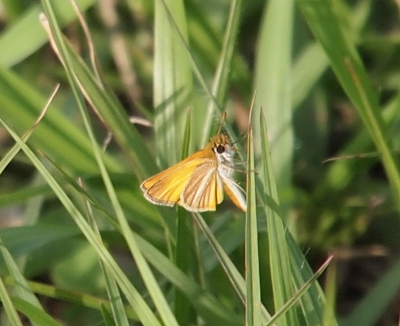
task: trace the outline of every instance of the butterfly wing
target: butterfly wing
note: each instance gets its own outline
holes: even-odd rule
[[[221,174],[221,178],[223,182],[223,187],[225,191],[235,205],[245,212],[246,212],[247,208],[247,205],[246,200],[244,196],[244,192],[240,186],[232,179],[228,177],[223,174]]]
[[[193,212],[211,211],[215,211],[217,205],[221,203],[223,199],[223,184],[220,176],[215,166],[215,162],[210,161],[199,165],[190,178],[181,195],[180,204],[186,209]]]
[[[146,199],[155,204],[161,205],[172,206],[180,200],[180,196],[188,181],[196,168],[207,160],[206,158],[195,156],[197,153],[183,161],[145,180],[140,186]]]

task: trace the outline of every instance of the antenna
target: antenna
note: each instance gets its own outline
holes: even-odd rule
[[[217,134],[219,135],[222,129],[222,125],[223,126],[225,119],[226,121],[226,116],[227,116],[226,112],[223,112],[222,114],[220,126]]]

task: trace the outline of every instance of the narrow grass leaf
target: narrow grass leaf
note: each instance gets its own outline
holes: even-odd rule
[[[96,297],[91,296],[86,294],[80,294],[76,292],[72,291],[65,290],[58,288],[49,285],[36,282],[28,281],[28,284],[31,290],[36,293],[48,297],[68,302],[85,307],[101,311],[101,309],[107,309],[108,312],[111,312],[111,307],[109,302],[102,298]],[[131,307],[127,306],[126,305],[125,309],[127,316],[131,319],[135,320],[139,320],[137,314],[133,311]],[[6,284],[15,285],[15,281],[8,276],[5,280]]]
[[[104,306],[105,305],[101,305],[101,312],[103,319],[104,322],[106,326],[114,326],[119,325],[115,323],[114,320],[109,312]]]
[[[291,281],[292,279],[290,263],[290,254],[286,238],[287,229],[284,224],[280,212],[279,199],[272,160],[270,152],[270,148],[265,118],[262,110],[260,113],[260,121],[262,157],[262,168],[260,175],[263,189],[261,193],[262,198],[266,198],[264,205],[265,216],[266,220],[269,248],[269,254],[273,292],[273,296],[275,307],[275,311],[279,309],[290,299],[294,292],[293,286]],[[297,325],[298,321],[293,311],[289,310],[287,314],[283,315],[279,322],[283,325]]]
[[[177,238],[175,250],[175,262],[177,267],[183,272],[188,275],[192,274],[191,268],[193,259],[192,260],[192,255],[194,247],[193,239],[189,224],[191,220],[188,213],[182,208],[178,206],[176,209],[177,225]],[[195,320],[192,307],[191,307],[190,302],[182,291],[177,287],[175,287],[174,296],[174,313],[180,326],[192,324]],[[187,116],[182,148],[181,159],[185,159],[188,155],[190,143],[190,137],[192,128],[191,121],[191,117],[192,109]]]
[[[21,321],[18,316],[18,314],[14,305],[8,293],[4,283],[2,277],[0,277],[0,298],[3,306],[12,326],[23,326]]]
[[[101,305],[101,310],[102,314],[105,319],[107,324],[113,324],[121,326],[129,326],[129,324],[125,310],[120,292],[118,288],[117,283],[112,274],[101,260],[99,258],[99,263],[102,269],[106,286],[107,293],[111,307],[112,313],[115,320],[108,320],[112,319],[110,315],[106,309],[104,305]],[[84,202],[89,221],[90,221],[94,230],[98,236],[100,241],[102,241],[100,232],[93,214],[92,208],[86,199]],[[80,180],[80,184],[82,188],[84,187],[81,178]]]
[[[13,258],[8,250],[5,246],[1,238],[0,239],[0,248],[3,258],[5,261],[8,269],[9,275],[13,277],[16,283],[15,290],[18,297],[35,306],[38,308],[43,310],[42,306],[37,298],[29,288],[26,280],[20,270],[16,262]]]
[[[254,154],[253,133],[250,125],[247,138],[248,137],[247,184],[246,194],[247,194],[246,230],[245,245],[246,260],[245,264],[246,268],[246,325],[261,325],[261,301],[260,278],[258,240],[258,230],[257,223],[256,200],[255,177]]]
[[[337,263],[334,259],[333,262],[327,272],[325,280],[325,287],[326,301],[325,305],[323,321],[322,326],[328,326],[336,324],[336,319],[335,315],[336,307],[338,282],[337,277]]]
[[[154,30],[155,43],[153,85],[153,94],[155,110],[155,138],[158,157],[161,162],[161,166],[169,165],[178,161],[180,155],[185,123],[185,116],[184,111],[191,104],[192,84],[192,76],[190,68],[190,63],[184,45],[179,38],[181,34],[186,42],[187,40],[187,31],[186,18],[183,1],[179,0],[159,0],[155,2],[155,32]],[[180,31],[176,31],[175,27]]]
[[[268,325],[272,324],[272,323],[277,321],[280,317],[283,314],[296,304],[296,303],[306,292],[321,275],[326,269],[330,263],[333,257],[329,257],[326,261],[311,278],[306,282],[304,284],[294,295],[291,299],[286,302],[284,306],[282,306],[280,310],[276,312],[276,313],[272,318],[269,324]],[[326,325],[334,325],[337,323],[336,322],[332,317],[331,321],[332,323]],[[319,325],[317,324],[308,323],[307,318],[306,319],[306,321],[308,325]]]
[[[31,303],[20,298],[11,298],[16,308],[31,321],[33,325],[58,326],[62,325],[59,323],[43,310],[32,304]]]

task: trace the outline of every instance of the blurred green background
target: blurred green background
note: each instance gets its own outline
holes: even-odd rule
[[[397,165],[399,145],[400,9],[397,1],[348,0],[316,1],[238,1],[237,5],[227,0],[188,0],[171,4],[171,17],[157,15],[164,2],[145,0],[77,0],[89,28],[104,88],[125,114],[108,118],[105,111],[88,110],[96,139],[102,146],[110,130],[113,135],[103,157],[132,229],[167,255],[168,232],[175,227],[175,218],[161,208],[161,213],[142,198],[138,182],[180,159],[187,116],[191,122],[190,152],[201,148],[220,122],[217,107],[227,112],[229,123],[240,147],[245,147],[250,104],[255,92],[254,116],[257,123],[261,107],[265,114],[282,216],[285,224],[314,271],[332,254],[334,259],[330,267],[333,272],[320,278],[322,287],[334,283],[332,305],[340,325],[398,325],[399,251],[400,227]],[[0,4],[0,117],[21,135],[31,126],[57,82],[62,84],[47,114],[28,141],[49,170],[83,210],[83,201],[70,179],[82,178],[93,201],[101,205],[104,215],[110,215],[112,204],[105,195],[98,168],[67,75],[50,45],[38,18],[42,8],[41,1],[3,0]],[[84,298],[105,298],[105,285],[96,254],[27,157],[19,152],[0,176],[0,235],[27,279],[79,294],[79,298],[66,299],[60,294],[49,294],[40,286],[40,299],[47,313],[67,325],[107,324],[99,317],[101,309],[82,302]],[[203,214],[238,268],[244,270],[244,217],[226,200],[216,214]],[[59,25],[75,51],[90,66],[90,52],[87,39],[69,1],[53,1]],[[207,248],[208,273],[204,288],[242,317],[244,312],[221,267]],[[100,220],[99,227],[110,252],[130,279],[136,280],[140,277],[123,238],[109,221]],[[263,303],[273,311],[267,257],[260,256]],[[0,150],[3,158],[14,143],[8,132],[0,128]],[[163,26],[173,15],[183,34],[163,35]],[[126,126],[117,122],[130,116],[134,121],[132,135],[126,136]],[[227,35],[232,10],[237,10],[236,29]],[[166,298],[171,300],[172,290],[167,281],[161,280]],[[260,154],[264,149],[256,146],[256,165],[263,166]],[[142,282],[135,283],[146,301],[148,295]],[[174,51],[186,53],[184,59],[172,61]],[[163,45],[186,40],[188,47]],[[0,275],[8,275],[5,263],[0,261]],[[207,324],[191,316],[190,325]],[[260,242],[263,246],[264,224],[260,222]],[[245,189],[245,177],[239,173],[237,177]],[[174,116],[173,123],[168,122],[169,114]],[[331,156],[339,159],[324,163]],[[359,316],[370,316],[361,323]],[[226,72],[217,79],[219,69]],[[2,324],[7,318],[3,309]],[[347,159],[341,157],[346,155],[357,155]]]

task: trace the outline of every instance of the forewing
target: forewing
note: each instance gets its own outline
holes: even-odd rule
[[[193,173],[182,193],[180,204],[186,209],[193,212],[210,211],[215,211],[217,204],[221,203],[223,199],[223,186],[221,178],[215,166],[212,161],[201,164]]]
[[[180,200],[180,196],[187,183],[191,176],[198,166],[207,161],[207,159],[194,157],[192,156],[177,164],[145,180],[141,185],[142,190],[146,199],[155,204],[170,206],[172,206]]]

